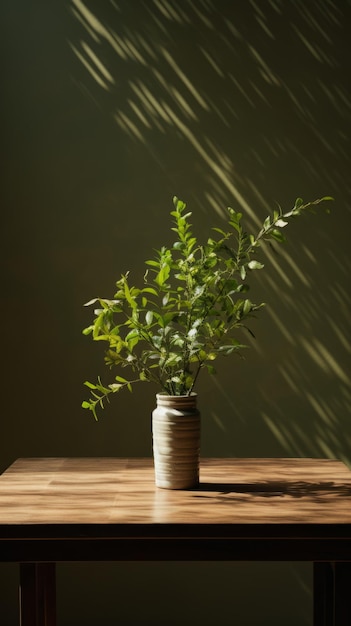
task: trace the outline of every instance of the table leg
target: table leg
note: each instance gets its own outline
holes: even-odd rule
[[[334,620],[333,616],[334,610],[334,576],[332,563],[326,562],[314,562],[313,579],[313,626],[334,626]]]
[[[335,622],[335,626],[350,626],[351,622],[351,562],[340,562],[334,564],[334,600]]]
[[[338,562],[334,563],[326,562],[314,563],[314,626],[350,626],[351,622],[351,562]]]
[[[56,626],[56,580],[55,563],[20,563],[20,626]]]

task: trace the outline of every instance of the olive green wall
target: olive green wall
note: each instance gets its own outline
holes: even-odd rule
[[[298,195],[306,200],[327,194],[335,197],[331,215],[309,216],[289,226],[287,245],[265,259],[266,269],[254,279],[251,298],[269,303],[252,327],[257,337],[243,361],[236,359],[222,362],[218,377],[199,381],[199,403],[203,419],[202,456],[295,456],[336,457],[351,465],[350,360],[350,153],[351,99],[349,74],[351,6],[349,0],[203,0],[2,0],[2,160],[2,419],[0,423],[0,471],[19,456],[151,456],[150,419],[156,389],[141,385],[132,395],[121,393],[97,423],[79,407],[84,396],[83,381],[104,373],[100,350],[80,332],[90,321],[89,312],[81,305],[95,295],[112,296],[116,279],[129,268],[136,280],[144,274],[142,264],[155,248],[171,241],[169,213],[173,194],[187,201],[198,237],[206,237],[212,225],[222,226],[227,205],[244,212],[251,230],[279,203],[287,210]],[[186,564],[148,564],[133,566],[89,564],[59,566],[59,626],[112,625],[120,615],[123,625],[199,623],[214,624],[309,626],[312,619],[310,566],[299,564]],[[2,564],[0,591],[1,625],[16,625],[16,567]],[[163,598],[154,608],[152,597],[159,583]],[[183,591],[184,601],[170,599],[173,588]],[[192,613],[188,620],[183,613],[191,597]]]

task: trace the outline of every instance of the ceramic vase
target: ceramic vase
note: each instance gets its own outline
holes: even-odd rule
[[[200,423],[201,417],[196,405],[197,395],[193,393],[189,396],[171,396],[164,394],[157,394],[156,398],[157,404],[152,414],[152,428],[155,475],[155,482],[157,487],[168,489],[184,489],[197,487],[199,483],[200,433]]]

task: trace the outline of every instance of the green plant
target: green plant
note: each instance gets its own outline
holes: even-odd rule
[[[159,390],[171,395],[187,395],[193,391],[200,372],[205,369],[211,374],[215,373],[214,362],[218,357],[239,353],[246,346],[237,339],[238,329],[247,328],[246,323],[265,303],[255,304],[245,295],[249,289],[247,282],[248,274],[265,266],[256,258],[262,242],[268,240],[280,243],[286,241],[282,231],[290,219],[298,216],[331,197],[325,197],[306,203],[299,197],[291,210],[284,213],[279,208],[266,218],[257,235],[247,234],[242,227],[242,214],[229,207],[228,230],[213,228],[215,235],[201,245],[192,233],[189,218],[192,214],[186,211],[186,204],[177,198],[173,199],[174,209],[171,213],[174,220],[175,241],[172,248],[164,247],[157,251],[154,259],[147,261],[143,287],[130,285],[128,272],[116,282],[117,291],[112,299],[95,298],[84,306],[98,304],[93,323],[82,331],[85,335],[91,334],[95,341],[105,341],[108,345],[105,355],[105,363],[111,368],[116,366],[132,372],[128,378],[117,375],[112,383],[105,387],[99,377],[97,383],[85,382],[91,393],[90,399],[82,403],[83,408],[90,409],[97,420],[97,406],[103,408],[110,395],[126,387],[131,391],[133,384],[139,381],[155,382]]]

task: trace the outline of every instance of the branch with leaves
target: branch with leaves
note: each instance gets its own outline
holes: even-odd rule
[[[255,304],[245,296],[249,288],[247,281],[249,273],[263,268],[264,264],[257,258],[262,241],[285,242],[283,231],[290,220],[312,210],[320,203],[332,200],[329,196],[306,203],[298,197],[293,208],[285,213],[279,208],[266,218],[257,234],[248,234],[242,227],[242,213],[228,207],[228,231],[217,227],[212,229],[216,236],[209,237],[205,244],[200,244],[193,233],[185,203],[175,197],[173,201],[174,208],[171,212],[175,240],[171,248],[162,247],[151,260],[147,260],[143,287],[130,286],[128,273],[122,275],[116,283],[117,290],[113,299],[95,298],[84,306],[98,305],[94,311],[95,317],[91,325],[83,330],[84,335],[91,335],[94,340],[107,342],[108,347],[105,353],[105,363],[111,369],[117,367],[130,372],[126,377],[117,374],[111,384],[103,385],[99,376],[97,383],[85,382],[91,393],[90,398],[82,403],[83,408],[91,410],[97,420],[97,409],[104,407],[110,396],[125,387],[130,391],[137,382],[151,382],[167,395],[188,395],[192,393],[202,368],[215,375],[214,361],[220,356],[238,355],[245,346],[238,338],[238,330],[243,328],[251,332],[246,323],[265,303]]]

